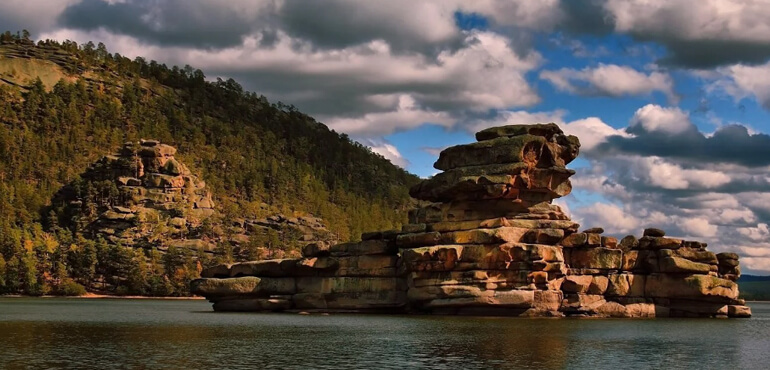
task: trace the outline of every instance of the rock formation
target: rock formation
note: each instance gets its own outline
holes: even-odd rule
[[[311,244],[303,248],[303,258],[261,261],[218,266],[202,271],[203,278],[192,282],[192,291],[210,299],[217,311],[274,311],[279,310],[370,311],[487,315],[629,317],[748,317],[751,312],[738,297],[738,256],[729,252],[716,255],[706,250],[706,244],[667,237],[661,229],[646,229],[642,237],[627,236],[619,241],[600,228],[580,229],[552,200],[571,193],[570,177],[575,173],[565,167],[577,157],[580,145],[577,137],[565,135],[556,124],[498,126],[476,133],[478,142],[444,149],[434,166],[443,172],[413,187],[410,194],[417,199],[434,202],[410,212],[410,222],[400,230],[362,234],[362,242],[326,246]]]
[[[129,247],[152,248],[164,251],[172,247],[215,253],[217,244],[223,242],[233,245],[236,258],[240,253],[241,247],[251,242],[253,236],[265,236],[271,232],[277,240],[295,240],[300,246],[312,243],[333,243],[337,238],[316,218],[311,216],[297,217],[288,217],[277,215],[259,219],[240,219],[223,222],[204,181],[195,176],[185,165],[175,158],[176,148],[153,140],[143,140],[138,143],[127,142],[116,154],[103,157],[92,165],[81,175],[81,179],[63,188],[53,199],[54,208],[59,210],[59,219],[78,223],[78,229],[83,230],[92,238],[102,238],[111,243]],[[208,231],[204,230],[204,222],[209,222]]]
[[[54,199],[53,204],[63,204],[65,208],[61,213],[80,224],[79,228],[94,238],[102,237],[108,242],[129,247],[155,247],[165,250],[169,245],[158,240],[170,240],[172,245],[193,249],[201,248],[211,253],[215,245],[209,241],[201,239],[199,229],[204,221],[215,214],[214,204],[204,182],[190,172],[188,168],[175,158],[176,151],[174,147],[151,140],[143,140],[139,143],[126,143],[117,153],[103,157],[88,168],[81,176],[81,181],[69,185],[61,190]]]

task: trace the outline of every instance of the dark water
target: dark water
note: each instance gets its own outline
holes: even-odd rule
[[[698,319],[659,319],[637,320],[478,318],[410,316],[260,314],[214,313],[206,301],[0,298],[0,368],[248,368],[324,368],[426,368],[449,369],[505,368],[643,369],[659,368],[770,369],[770,303],[751,303],[755,318],[743,320]]]

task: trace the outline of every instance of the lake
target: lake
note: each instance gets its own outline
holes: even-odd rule
[[[755,317],[748,319],[548,319],[357,315],[339,314],[327,315],[214,313],[209,302],[198,300],[20,298],[0,298],[0,366],[7,368],[207,368],[282,369],[395,368],[469,369],[486,368],[603,368],[618,369],[675,368],[752,369],[770,367],[770,303],[750,303]]]

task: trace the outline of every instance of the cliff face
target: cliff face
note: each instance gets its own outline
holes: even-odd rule
[[[401,230],[364,234],[360,243],[337,244],[329,248],[312,244],[303,249],[304,258],[262,261],[217,266],[202,272],[203,278],[192,282],[192,291],[213,301],[215,310],[229,311],[294,310],[339,310],[532,316],[666,317],[750,317],[750,311],[739,298],[736,280],[740,275],[737,255],[730,253],[713,254],[702,243],[666,237],[663,230],[646,229],[641,239],[630,235],[619,241],[598,227],[581,231],[551,200],[571,193],[570,177],[575,173],[565,167],[578,156],[579,139],[566,135],[554,124],[504,126],[477,132],[478,142],[444,149],[435,165],[442,173],[413,187],[410,193],[415,198],[435,202],[410,212],[410,223]]]

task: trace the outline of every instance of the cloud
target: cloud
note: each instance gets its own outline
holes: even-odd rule
[[[677,189],[710,189],[722,186],[730,182],[731,177],[722,172],[702,169],[686,169],[679,165],[668,162],[658,157],[630,157],[627,161],[630,166],[629,169],[633,173],[642,181],[651,186],[672,190]]]
[[[586,151],[590,151],[600,144],[605,142],[608,138],[613,136],[624,137],[629,137],[630,135],[624,131],[616,129],[610,126],[597,117],[586,118],[560,124],[565,133],[576,136],[580,139],[581,145],[581,150]]]
[[[373,152],[378,154],[389,160],[392,163],[402,168],[406,168],[409,164],[409,161],[405,158],[402,155],[396,147],[390,143],[383,140],[363,139],[359,141],[368,146]]]
[[[618,236],[628,233],[640,236],[642,227],[660,227],[667,231],[667,235],[708,242],[714,252],[735,251],[741,253],[744,272],[763,273],[769,271],[765,260],[770,257],[767,226],[770,220],[770,166],[752,158],[760,153],[762,146],[751,141],[768,139],[760,134],[750,135],[745,127],[737,125],[726,125],[709,136],[697,130],[692,124],[686,111],[655,106],[647,106],[638,110],[629,122],[629,127],[618,130],[627,136],[609,135],[606,140],[585,153],[590,166],[579,169],[573,180],[574,191],[572,196],[565,198],[572,207],[574,217],[589,226],[602,226],[611,234]],[[592,203],[582,206],[584,200]]]
[[[668,74],[656,71],[646,74],[627,66],[621,66],[613,64],[600,64],[596,67],[587,67],[580,70],[569,68],[564,68],[557,70],[548,70],[540,72],[540,78],[548,81],[559,90],[584,96],[605,96],[616,97],[649,95],[655,91],[659,91],[666,95],[671,102],[678,102],[678,97],[674,91],[673,82]]]
[[[737,101],[739,101],[745,98],[752,97],[765,109],[770,110],[770,63],[757,66],[750,66],[739,64],[718,69],[719,77],[706,88],[711,92],[722,92],[732,97]]]
[[[346,118],[344,117],[330,117],[325,120],[326,124],[331,128],[337,131],[353,134],[380,135],[388,134],[396,131],[410,129],[414,128],[425,123],[430,123],[445,126],[445,127],[453,125],[455,120],[445,112],[433,112],[425,110],[419,107],[411,96],[407,95],[402,95],[398,97],[397,109],[384,112],[369,113],[359,117]]]
[[[41,0],[5,0],[0,3],[0,24],[3,28],[0,32],[9,31],[14,32],[26,29],[30,31],[34,37],[42,32],[48,31],[55,26],[57,17],[66,9],[71,5],[76,3],[81,0],[61,0],[57,1]]]
[[[309,41],[318,47],[336,49],[348,47],[376,40],[388,40],[391,47],[397,50],[426,50],[437,45],[445,45],[461,41],[463,37],[454,20],[454,10],[457,4],[428,1],[416,2],[408,0],[397,0],[385,2],[334,0],[320,2],[316,1],[290,1],[285,1],[275,15],[283,30],[293,37]]]
[[[692,218],[680,219],[677,224],[681,230],[690,235],[697,237],[713,237],[717,235],[718,226],[710,224],[708,219],[697,217],[699,218]]]
[[[449,146],[443,146],[441,147],[425,147],[419,148],[423,151],[433,156],[438,157],[442,151],[446,149]]]
[[[680,134],[689,131],[694,127],[690,121],[687,113],[676,107],[666,108],[653,104],[649,104],[637,110],[631,119],[631,123],[629,128],[632,133],[638,132],[670,134]]]
[[[641,40],[654,41],[666,46],[669,54],[661,63],[692,68],[710,68],[721,65],[740,63],[756,64],[766,61],[770,56],[770,8],[767,2],[762,0],[683,0],[679,1],[659,0],[605,0],[603,7],[616,32],[629,34]]]
[[[627,210],[620,207],[614,204],[608,203],[601,203],[597,202],[589,206],[579,208],[574,212],[579,214],[585,224],[585,227],[592,227],[597,226],[609,229],[615,233],[626,233],[636,231],[640,226],[640,221]]]
[[[274,99],[290,102],[302,110],[344,128],[352,128],[348,133],[359,135],[382,135],[429,122],[450,125],[452,119],[456,122],[468,113],[515,107],[530,106],[541,100],[523,75],[538,66],[542,57],[535,51],[523,57],[514,51],[504,37],[495,33],[480,31],[464,32],[463,46],[455,50],[444,50],[433,59],[418,53],[402,54],[394,53],[389,44],[380,40],[341,49],[330,50],[318,49],[312,44],[278,32],[271,48],[261,47],[262,35],[248,36],[237,46],[213,50],[182,47],[162,47],[147,45],[131,37],[112,34],[104,30],[87,33],[74,30],[62,30],[45,36],[60,39],[69,38],[77,40],[100,39],[107,40],[123,55],[144,57],[176,64],[184,64],[192,60],[209,74],[235,77],[248,89],[260,92]],[[415,119],[431,118],[427,121],[405,122],[399,119],[391,121],[383,120],[397,117]],[[366,122],[376,122],[375,126],[367,126]]]
[[[603,157],[624,154],[632,154],[680,160],[689,165],[693,165],[702,162],[714,164],[732,164],[750,167],[770,166],[770,136],[762,133],[750,134],[745,126],[734,124],[726,125],[719,128],[712,134],[707,136],[699,131],[691,122],[687,113],[677,108],[665,108],[655,105],[648,105],[639,109],[631,120],[630,125],[625,131],[632,136],[611,136],[592,152],[587,154]]]
[[[63,27],[85,31],[106,30],[113,33],[131,36],[143,42],[167,46],[184,46],[208,48],[220,48],[234,46],[240,44],[242,39],[253,32],[263,30],[256,26],[270,22],[270,15],[274,14],[276,2],[272,0],[247,1],[243,0],[216,1],[190,0],[145,1],[120,1],[108,2],[101,0],[83,0],[66,8],[59,17],[59,22]]]

